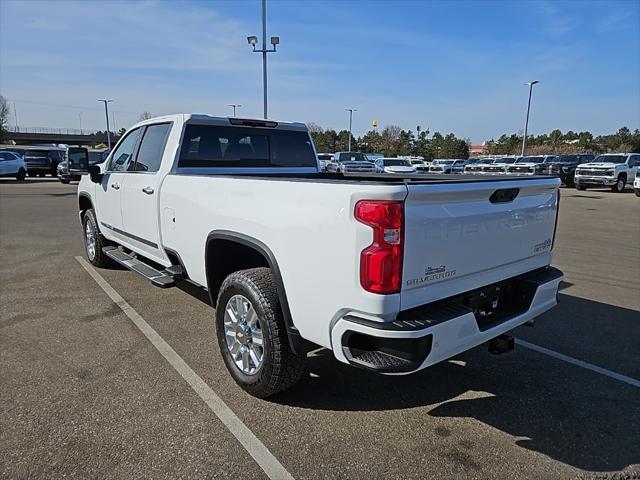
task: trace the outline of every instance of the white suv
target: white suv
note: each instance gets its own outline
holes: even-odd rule
[[[620,153],[606,154],[597,156],[594,160],[588,163],[578,165],[575,175],[575,185],[578,190],[586,190],[587,187],[609,187],[615,192],[620,192],[624,191],[626,184],[633,184],[636,177],[637,167],[640,163],[640,154]]]
[[[14,177],[19,181],[24,180],[27,173],[27,167],[22,157],[15,153],[7,150],[0,150],[0,177]]]

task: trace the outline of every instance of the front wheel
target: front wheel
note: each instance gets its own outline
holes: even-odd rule
[[[109,258],[103,253],[102,248],[106,243],[98,228],[95,214],[93,209],[88,209],[82,217],[83,223],[85,251],[88,259],[91,264],[97,267],[102,268],[107,266],[111,263]]]
[[[70,183],[70,180],[68,179],[59,178],[59,180],[62,184],[66,184],[65,185]]]
[[[621,193],[625,190],[626,179],[623,175],[619,176],[616,182],[612,187],[612,191],[617,193]]]
[[[20,169],[16,175],[16,179],[17,181],[21,181],[25,180],[26,175],[26,171],[22,168],[20,168]]]
[[[638,197],[640,197],[640,189],[635,189],[635,195]]]
[[[215,315],[218,343],[226,367],[237,384],[251,395],[261,398],[265,398],[290,388],[300,379],[304,371],[304,356],[293,353],[290,348],[283,316],[273,274],[269,268],[255,268],[234,272],[227,277],[220,288]]]
[[[575,188],[580,191],[584,191],[588,188],[587,187],[582,185],[576,184]]]

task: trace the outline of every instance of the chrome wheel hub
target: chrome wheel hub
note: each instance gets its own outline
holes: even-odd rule
[[[94,232],[90,221],[87,220],[85,230],[85,239],[87,254],[90,260],[92,260],[95,258],[96,250],[96,240]]]
[[[237,368],[245,374],[250,375],[255,375],[262,366],[264,353],[262,331],[258,319],[257,314],[250,301],[244,295],[234,295],[228,301],[225,307],[224,318],[224,325],[225,341],[229,352]]]

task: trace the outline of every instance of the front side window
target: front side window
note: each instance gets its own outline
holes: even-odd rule
[[[108,170],[117,172],[120,171],[127,171],[128,168],[132,160],[134,150],[140,135],[140,128],[138,128],[126,134],[127,135],[118,146],[113,153]]]
[[[157,172],[160,166],[167,138],[171,127],[171,123],[163,123],[165,124],[150,125],[146,129],[139,148],[135,164],[130,165],[130,170],[146,172]]]
[[[229,127],[223,126],[190,124],[185,128],[178,167],[316,167],[317,163],[309,135],[303,131],[281,130],[265,128],[243,127]]]

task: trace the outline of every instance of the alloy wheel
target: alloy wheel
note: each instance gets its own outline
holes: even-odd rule
[[[225,306],[224,321],[224,331],[227,348],[236,367],[246,375],[256,375],[263,363],[264,351],[263,336],[257,313],[251,303],[245,296],[239,294],[231,297]]]

